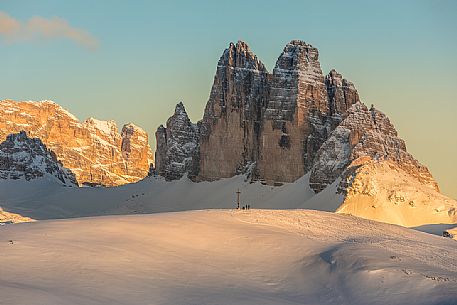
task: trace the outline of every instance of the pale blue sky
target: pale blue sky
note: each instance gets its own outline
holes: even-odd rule
[[[193,121],[200,119],[209,94],[218,58],[230,41],[245,40],[270,70],[287,42],[293,39],[303,39],[319,48],[322,67],[325,73],[334,68],[355,83],[364,102],[375,105],[390,117],[412,153],[429,167],[445,193],[457,198],[457,119],[456,75],[457,67],[457,1],[450,0],[360,1],[265,1],[102,1],[0,0],[0,11],[23,25],[36,16],[49,20],[55,17],[61,18],[74,28],[84,31],[98,42],[98,48],[92,49],[65,34],[57,33],[51,38],[41,36],[13,38],[5,36],[0,21],[0,99],[53,99],[81,119],[91,116],[101,119],[115,119],[119,125],[131,121],[145,128],[152,137],[157,125],[165,122],[177,102],[182,99]]]

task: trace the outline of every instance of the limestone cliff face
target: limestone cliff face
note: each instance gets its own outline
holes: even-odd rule
[[[191,166],[193,154],[198,144],[198,138],[199,132],[197,126],[191,122],[185,110],[184,106],[181,102],[176,105],[174,114],[167,120],[166,127],[162,125],[156,130],[156,137],[157,147],[155,161],[156,159],[156,171],[168,180],[180,179],[185,173],[189,172]]]
[[[348,112],[349,108],[355,103],[359,101],[359,97],[356,89],[353,83],[343,78],[341,74],[336,71],[337,70],[332,69],[329,74],[325,78],[325,84],[326,84],[329,101],[329,111],[333,116],[337,117]]]
[[[41,139],[48,149],[54,152],[63,165],[74,173],[79,184],[98,184],[108,186],[113,186],[138,181],[147,175],[152,158],[152,154],[149,147],[146,133],[139,128],[132,125],[125,125],[121,134],[119,134],[115,121],[100,121],[92,118],[80,123],[77,118],[52,101],[32,102],[18,102],[6,100],[0,102],[0,138],[5,139],[8,134],[25,131],[29,137]]]
[[[327,92],[323,76],[318,59],[318,50],[305,42],[294,40],[287,44],[279,58],[273,71],[268,102],[264,116],[262,132],[262,153],[258,165],[260,177],[269,183],[276,182],[292,182],[305,174],[310,157],[314,152],[315,146],[319,146],[322,137],[326,137],[326,129],[324,119],[329,111]]]
[[[41,140],[37,138],[29,138],[23,130],[20,133],[7,135],[6,140],[0,143],[0,179],[24,179],[28,181],[34,179],[42,177],[47,175],[63,184],[70,185],[76,185],[76,181],[72,172],[62,166],[62,165],[57,159],[55,154],[47,149]]]
[[[268,75],[266,68],[251,51],[246,43],[239,41],[236,45],[231,43],[219,60],[214,81],[201,124],[201,136],[199,147],[197,176],[199,180],[212,180],[232,176],[240,172],[248,162],[259,158],[260,132],[263,110],[267,101],[268,91],[267,81]]]

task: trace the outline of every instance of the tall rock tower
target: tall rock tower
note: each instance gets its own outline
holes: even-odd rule
[[[305,42],[294,40],[287,44],[279,58],[273,71],[268,102],[264,117],[262,134],[261,155],[258,165],[260,176],[268,182],[291,182],[304,175],[308,163],[321,138],[320,134],[325,135],[326,132],[321,120],[329,113],[328,97],[324,79],[318,59],[318,50]]]
[[[267,101],[268,93],[267,81],[268,73],[264,66],[251,51],[245,42],[240,41],[236,44],[231,43],[220,58],[209,99],[206,106],[200,130],[201,134],[199,149],[197,180],[213,180],[225,177],[230,177],[242,171],[249,162],[258,158],[261,123],[264,108]]]

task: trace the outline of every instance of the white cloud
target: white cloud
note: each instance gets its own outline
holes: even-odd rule
[[[86,31],[73,27],[64,19],[54,17],[49,19],[37,16],[31,18],[25,22],[22,22],[17,20],[5,13],[0,11],[0,36],[8,43],[12,43],[25,40],[46,39],[56,39],[63,38],[71,40],[79,45],[92,50],[96,49],[99,45],[98,40]]]

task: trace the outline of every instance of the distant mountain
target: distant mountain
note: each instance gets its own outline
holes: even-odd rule
[[[245,42],[231,43],[219,60],[214,81],[202,120],[195,124],[191,124],[182,104],[178,105],[174,115],[167,121],[167,127],[160,126],[156,133],[156,169],[168,180],[178,179],[185,175],[195,181],[211,181],[246,173],[251,180],[271,185],[278,185],[295,181],[306,174],[309,174],[309,185],[316,194],[332,186],[334,192],[342,195],[342,205],[337,211],[388,222],[412,225],[428,222],[457,222],[457,202],[440,194],[438,186],[428,169],[407,152],[405,142],[400,138],[387,116],[373,106],[369,108],[361,102],[354,84],[333,69],[324,77],[320,66],[318,49],[302,41],[294,40],[286,45],[271,74]]]
[[[39,138],[51,150],[56,154],[57,158],[63,165],[74,173],[78,184],[83,184],[113,186],[138,181],[147,176],[152,160],[152,153],[149,146],[147,133],[133,124],[124,125],[120,134],[114,121],[102,121],[90,118],[81,123],[74,116],[57,104],[51,101],[32,102],[28,101],[17,102],[3,99],[0,103],[0,138],[4,139],[10,134],[25,131],[30,137]]]

